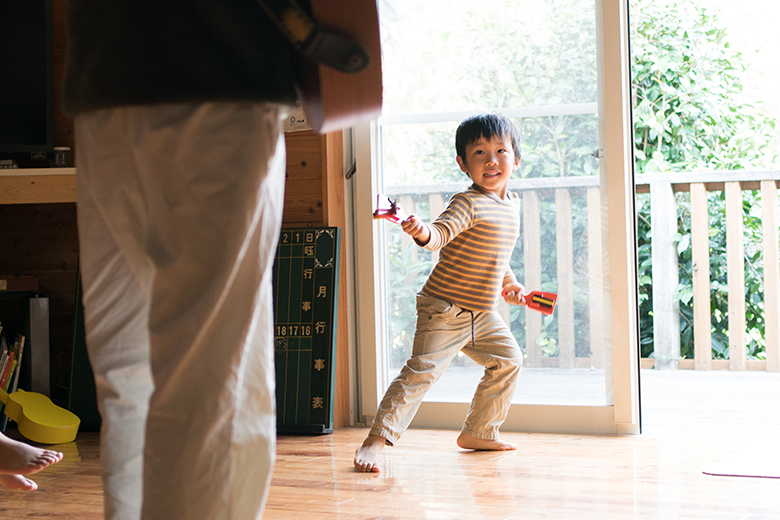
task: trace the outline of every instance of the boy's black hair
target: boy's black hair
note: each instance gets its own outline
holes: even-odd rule
[[[489,139],[496,137],[504,138],[509,137],[516,157],[521,157],[520,136],[519,131],[514,123],[510,119],[500,112],[487,112],[471,116],[462,121],[456,132],[455,142],[457,155],[464,159],[466,154],[466,146],[482,138]]]

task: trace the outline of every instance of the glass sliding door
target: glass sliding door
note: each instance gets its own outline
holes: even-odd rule
[[[589,0],[488,1],[479,3],[448,0],[415,3],[393,0],[380,3],[385,99],[383,118],[357,130],[356,227],[359,243],[357,260],[361,412],[370,420],[385,388],[410,355],[416,322],[415,297],[436,261],[438,255],[416,246],[398,225],[369,219],[378,192],[397,200],[407,213],[415,213],[429,223],[443,210],[452,194],[471,185],[455,161],[454,134],[458,123],[471,113],[498,109],[516,122],[523,139],[522,161],[509,186],[521,198],[521,234],[511,258],[511,268],[527,289],[555,292],[559,297],[553,316],[502,303],[500,310],[524,352],[524,365],[505,430],[545,431],[638,432],[636,405],[636,345],[633,216],[630,148],[626,148],[628,85],[622,47],[627,45],[624,4]],[[483,369],[461,353],[427,395],[414,424],[420,426],[459,427]],[[607,34],[617,37],[618,46],[605,53],[601,43]],[[611,106],[605,102],[610,88],[614,95]]]

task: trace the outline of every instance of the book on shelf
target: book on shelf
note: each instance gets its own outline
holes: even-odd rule
[[[20,371],[25,342],[25,335],[18,334],[12,339],[0,334],[0,347],[3,351],[2,356],[4,358],[2,368],[0,372],[0,387],[9,394],[17,390]],[[4,432],[7,425],[8,417],[2,412],[0,412],[0,432]],[[4,410],[4,403],[0,403],[0,411]]]
[[[5,367],[8,360],[9,353],[5,337],[0,336],[0,375],[5,371]]]
[[[0,332],[0,350],[2,350],[2,353],[0,353],[0,380],[2,379],[2,375],[5,373],[8,366],[11,349],[9,348],[8,343],[5,336]],[[4,409],[5,403],[0,402],[0,413]]]
[[[18,352],[17,355],[16,366],[21,368],[22,359],[24,351],[25,341],[25,337],[22,335],[20,335]],[[9,385],[9,393],[12,393],[16,391],[18,386],[18,382],[20,375],[20,370],[16,369],[13,373],[13,379]]]
[[[25,337],[21,335],[19,342],[18,350],[16,355],[16,359],[13,361],[14,365],[10,371],[11,375],[7,384],[7,388],[5,390],[10,394],[14,393],[17,389],[20,376],[20,372],[19,368],[21,367],[23,352],[24,354]]]
[[[7,387],[6,382],[8,379],[9,372],[13,365],[15,354],[16,354],[14,350],[11,350],[9,353],[8,359],[4,368],[4,370],[0,378],[0,387],[5,391]]]

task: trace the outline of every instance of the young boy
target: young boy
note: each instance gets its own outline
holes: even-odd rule
[[[517,196],[507,191],[509,179],[520,163],[519,131],[509,119],[498,113],[487,113],[468,118],[461,123],[456,133],[457,164],[474,182],[467,190],[454,195],[445,211],[431,224],[425,224],[413,215],[401,224],[404,230],[423,248],[440,251],[440,258],[417,297],[417,325],[411,358],[390,386],[380,404],[369,434],[356,453],[354,465],[360,472],[379,472],[378,460],[385,444],[394,445],[411,422],[427,390],[444,372],[451,361],[461,350],[472,359],[485,367],[485,372],[474,396],[457,443],[461,448],[479,450],[515,450],[516,445],[499,440],[498,428],[505,420],[513,395],[522,360],[521,350],[506,324],[496,311],[498,299],[502,294],[506,302],[519,305],[524,288],[517,280],[509,266],[509,259],[519,234],[519,202]]]

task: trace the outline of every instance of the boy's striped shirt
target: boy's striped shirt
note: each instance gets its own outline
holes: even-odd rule
[[[514,277],[508,263],[519,234],[519,197],[509,192],[503,202],[473,185],[465,191],[455,194],[444,212],[429,226],[431,237],[425,249],[440,251],[439,260],[420,292],[424,295],[439,298],[469,310],[478,311],[494,311],[507,276]]]

